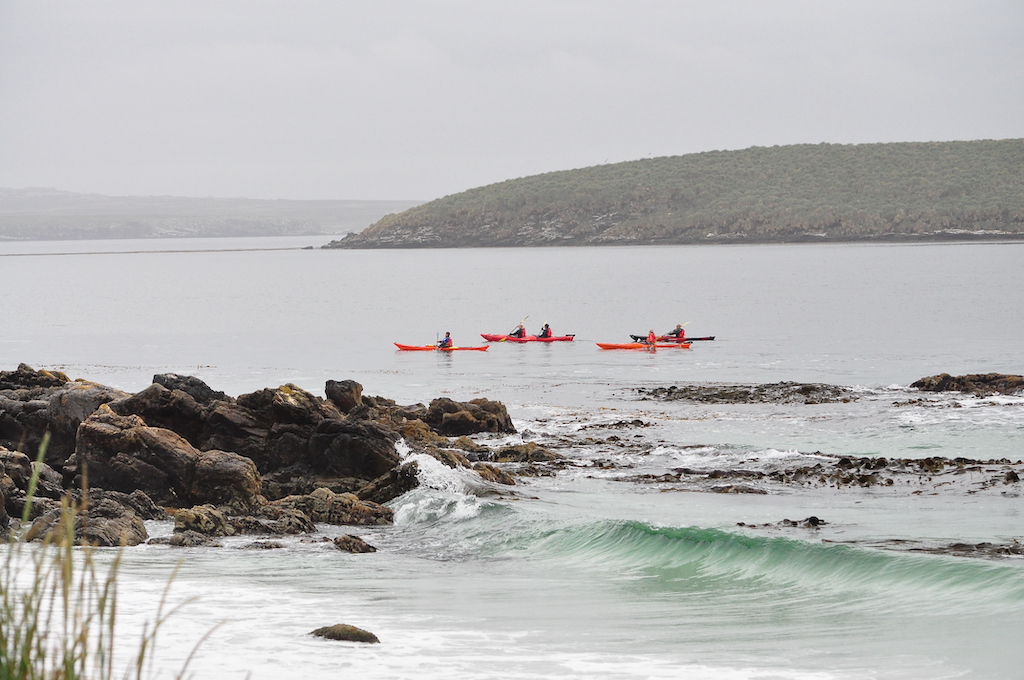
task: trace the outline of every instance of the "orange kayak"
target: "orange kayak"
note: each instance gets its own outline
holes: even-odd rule
[[[673,348],[688,349],[691,347],[690,343],[682,343],[660,344],[650,345],[646,343],[634,342],[636,343],[596,343],[602,350],[647,350],[663,348]]]
[[[456,346],[442,348],[434,345],[420,346],[413,346],[394,343],[399,350],[406,351],[446,351],[444,352],[469,350],[480,351],[486,351],[489,346],[460,347]]]

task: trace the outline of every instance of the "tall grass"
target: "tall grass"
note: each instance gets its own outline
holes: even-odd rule
[[[115,662],[117,607],[117,581],[121,551],[106,568],[97,563],[95,547],[75,544],[75,516],[83,507],[62,499],[58,527],[39,543],[27,543],[22,539],[27,529],[38,476],[38,464],[30,479],[20,526],[0,548],[3,552],[0,580],[0,680],[111,680],[118,678],[141,680],[153,673],[153,652],[158,631],[177,607],[168,610],[166,605],[172,576],[164,590],[152,622],[145,625],[127,658]],[[44,439],[36,462],[42,461],[47,443]],[[184,677],[189,660],[174,677]]]

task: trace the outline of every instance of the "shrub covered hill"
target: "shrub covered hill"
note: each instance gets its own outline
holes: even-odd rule
[[[1024,238],[1024,139],[953,142],[844,145],[818,144],[710,152],[618,163],[514,179],[448,196],[383,218],[363,231],[329,243],[327,248],[383,248],[816,241],[891,240],[946,240],[980,238]]]

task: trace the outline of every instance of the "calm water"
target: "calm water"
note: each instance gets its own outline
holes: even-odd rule
[[[356,378],[368,392],[411,403],[446,394],[460,400],[483,395],[505,401],[523,437],[540,442],[586,430],[599,438],[616,432],[633,440],[613,453],[582,443],[567,452],[583,462],[601,456],[654,475],[682,465],[752,466],[828,453],[921,457],[934,455],[1024,459],[1024,400],[947,397],[928,408],[896,407],[912,380],[937,373],[1024,372],[1024,244],[773,246],[397,251],[252,250],[320,244],[318,238],[0,244],[0,370],[25,362],[137,392],[167,370],[192,374],[233,395],[291,381],[321,396],[326,379]],[[888,551],[833,541],[1008,541],[1024,537],[1020,490],[982,495],[796,489],[764,496],[672,493],[621,482],[590,467],[520,483],[516,495],[481,498],[471,492],[475,482],[427,460],[423,487],[394,502],[397,526],[358,532],[381,550],[373,555],[346,556],[321,544],[289,540],[287,550],[236,551],[246,538],[218,550],[131,549],[126,556],[124,627],[140,626],[176,560],[184,560],[173,591],[187,603],[163,635],[163,663],[174,668],[202,633],[220,622],[192,665],[197,677],[534,678],[1014,678],[1024,660],[1024,564]],[[787,379],[856,386],[863,397],[852,404],[701,406],[636,401],[632,388],[696,381],[775,382]],[[392,343],[429,344],[449,330],[459,345],[481,344],[479,332],[508,332],[523,316],[531,332],[547,321],[557,333],[575,333],[578,341],[548,346],[495,344],[486,353],[397,353]],[[664,332],[678,323],[718,340],[656,353],[601,352],[594,341],[627,341],[629,333]],[[372,629],[384,643],[371,647],[324,643],[304,633],[337,621]],[[820,533],[740,530],[735,523],[765,523],[814,514],[830,522]],[[652,424],[635,432],[601,428],[632,417]]]

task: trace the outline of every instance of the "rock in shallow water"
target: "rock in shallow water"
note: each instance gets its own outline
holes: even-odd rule
[[[373,633],[349,624],[335,624],[335,625],[319,628],[310,632],[311,635],[328,639],[368,643],[378,643],[381,641]]]

